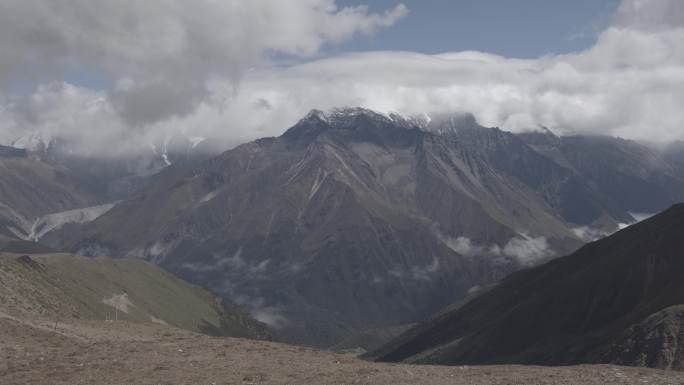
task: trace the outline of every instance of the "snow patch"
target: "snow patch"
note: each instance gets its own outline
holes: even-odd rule
[[[65,225],[75,223],[81,224],[93,221],[111,210],[117,203],[112,203],[103,205],[84,208],[49,214],[36,220],[31,227],[26,239],[37,242],[49,232],[60,229]]]
[[[207,139],[204,137],[191,137],[189,138],[188,138],[191,143],[192,148],[196,148],[199,144],[205,141]]]
[[[162,158],[166,165],[169,166],[172,164],[169,160],[168,156],[165,149],[165,151],[162,155]]]
[[[319,169],[314,182],[311,188],[308,200],[309,202],[314,197],[319,190],[328,175],[326,171],[321,171],[323,170]]]
[[[201,198],[200,199],[200,203],[205,203],[210,201],[214,199],[219,194],[218,189],[207,194]]]
[[[30,134],[23,136],[11,142],[10,145],[12,147],[23,149],[34,152],[40,152],[48,150],[53,141],[52,137],[45,135],[41,132],[35,132]]]

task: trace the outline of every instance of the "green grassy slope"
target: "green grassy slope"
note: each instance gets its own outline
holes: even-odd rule
[[[270,334],[264,325],[252,319],[235,306],[226,303],[207,291],[185,282],[156,266],[140,260],[100,258],[95,259],[65,254],[22,255],[5,253],[0,255],[0,311],[10,315],[25,318],[43,318],[114,319],[143,322],[158,322],[208,334],[255,338],[269,338]]]

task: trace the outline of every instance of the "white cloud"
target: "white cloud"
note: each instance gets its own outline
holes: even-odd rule
[[[600,239],[612,233],[601,229],[595,228],[588,226],[580,226],[572,229],[573,233],[584,242],[592,242]]]
[[[624,0],[621,4],[617,12],[615,24],[620,26],[634,28],[639,28],[647,30],[656,30],[665,28],[680,27],[684,24],[684,3],[678,0]]]
[[[661,140],[684,139],[684,111],[680,107],[684,99],[684,14],[679,0],[624,0],[611,26],[600,34],[595,46],[582,52],[524,60],[476,52],[461,52],[429,55],[407,52],[372,52],[347,54],[283,67],[270,64],[264,59],[269,51],[314,58],[320,47],[391,25],[408,13],[402,5],[381,14],[372,14],[364,7],[338,9],[332,0],[192,2],[171,0],[140,3],[130,0],[117,2],[72,0],[72,7],[55,7],[38,0],[12,0],[0,6],[0,44],[15,55],[2,54],[0,79],[10,80],[29,67],[49,74],[49,69],[24,64],[24,60],[94,67],[116,80],[110,90],[94,91],[66,85],[41,86],[32,97],[20,100],[0,96],[0,141],[32,128],[83,138],[84,143],[113,143],[113,137],[126,144],[180,130],[189,136],[227,139],[233,144],[264,136],[277,135],[313,108],[324,109],[341,106],[361,106],[385,112],[393,111],[409,114],[441,112],[473,112],[482,124],[518,131],[544,125],[558,132],[609,134],[638,139]],[[92,106],[82,115],[79,107]],[[95,18],[103,12],[112,17]],[[60,79],[58,72],[47,79]]]
[[[503,255],[517,259],[520,264],[527,266],[531,266],[547,258],[554,256],[555,252],[550,247],[545,237],[532,237],[524,234],[519,237],[511,239],[504,247],[501,254]]]
[[[461,236],[455,239],[444,235],[438,232],[437,236],[445,245],[457,253],[467,257],[475,257],[496,258],[505,257],[514,259],[520,264],[524,266],[532,266],[543,260],[553,257],[555,253],[548,243],[546,237],[533,237],[526,234],[521,234],[511,239],[502,247],[496,244],[488,245],[478,245],[468,238]]]
[[[288,324],[288,319],[283,315],[281,313],[280,309],[275,307],[264,307],[262,308],[253,309],[250,313],[256,320],[265,324],[277,330],[282,328]]]
[[[483,254],[484,248],[476,245],[468,238],[461,236],[455,239],[448,237],[439,236],[441,240],[447,244],[449,248],[461,255],[472,257]]]
[[[7,105],[8,91],[36,81],[48,83],[61,82],[67,74],[99,77],[114,85],[97,95],[91,95],[91,101],[104,99],[106,109],[102,111],[102,121],[130,129],[160,122],[172,126],[175,119],[197,111],[207,99],[215,82],[229,83],[233,93],[244,70],[255,65],[264,65],[272,53],[312,58],[324,45],[342,42],[360,34],[369,35],[400,20],[409,12],[402,3],[381,14],[372,13],[364,6],[339,8],[333,0],[199,0],[195,1],[175,0],[138,1],[134,0],[69,0],[56,3],[48,0],[5,0],[0,3],[0,94],[4,93],[5,105],[2,109],[21,110],[21,106]],[[73,122],[56,120],[55,124],[63,123],[81,129],[84,136],[96,136],[91,131],[108,131],[97,126],[86,126],[84,121]],[[50,109],[70,109],[69,101],[51,100]],[[39,88],[34,96],[43,94],[45,90]],[[220,109],[216,103],[211,103],[211,109]],[[31,104],[32,99],[18,102]],[[71,98],[67,91],[62,97]]]
[[[239,247],[236,252],[229,256],[216,253],[213,256],[213,260],[209,263],[187,263],[182,265],[182,268],[189,271],[202,274],[220,271],[227,271],[233,274],[237,274],[254,280],[264,278],[268,270],[270,263],[270,259],[263,260],[257,263],[253,263],[245,260],[242,256],[243,248]]]
[[[127,82],[131,87],[142,83],[180,85],[185,82],[202,82],[212,76],[238,75],[246,65],[252,65],[263,58],[263,53],[269,51],[302,56],[315,55],[324,44],[344,41],[358,34],[371,34],[380,28],[390,26],[407,14],[407,8],[401,4],[383,14],[373,14],[364,6],[339,8],[333,0],[199,0],[190,2],[182,0],[153,0],[144,2],[133,0],[69,0],[56,3],[46,0],[4,0],[0,5],[0,41],[3,51],[0,78],[6,81],[32,70],[43,76],[58,76],[63,69],[90,67]]]
[[[403,267],[405,266],[396,266],[388,271],[389,276],[401,279],[407,278],[422,281],[431,281],[435,274],[439,273],[440,265],[439,260],[434,256],[431,263],[426,265]],[[378,277],[373,277],[372,283],[376,284],[382,282],[382,278]]]
[[[617,223],[617,226],[611,230],[604,229],[587,226],[581,226],[573,228],[572,231],[582,240],[586,242],[592,242],[611,235],[618,231],[649,218],[655,215],[655,213],[650,213],[628,212],[633,219],[630,223]]]
[[[428,281],[432,280],[432,276],[438,272],[440,267],[439,260],[433,257],[433,260],[431,264],[424,266],[415,266],[411,268],[411,275],[414,279],[419,280]]]

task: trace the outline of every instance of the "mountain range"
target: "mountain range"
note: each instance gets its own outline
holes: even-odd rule
[[[91,153],[64,139],[50,137],[37,132],[12,141],[12,146],[0,146],[0,233],[29,241],[38,241],[46,234],[68,223],[83,223],[90,222],[110,209],[118,202],[128,197],[144,185],[149,178],[171,164],[189,164],[199,162],[219,153],[215,148],[220,141],[205,141],[201,138],[188,138],[180,134],[163,138],[137,149],[127,149],[127,156],[116,156]]]
[[[684,199],[684,170],[679,150],[607,137],[557,136],[545,129],[520,135],[480,126],[470,114],[410,118],[355,108],[312,112],[279,137],[259,139],[205,160],[178,162],[146,177],[99,216],[90,216],[88,221],[68,221],[41,235],[40,242],[54,249],[94,256],[133,257],[152,261],[182,278],[215,291],[245,307],[257,319],[275,328],[288,342],[330,347],[360,331],[419,322],[459,299],[514,272],[569,254],[586,242],[600,238]],[[104,202],[86,195],[83,203],[64,205],[64,209]]]

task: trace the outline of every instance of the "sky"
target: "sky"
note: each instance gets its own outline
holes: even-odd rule
[[[333,48],[332,52],[355,51],[391,50],[411,51],[431,54],[470,50],[476,50],[516,58],[533,58],[551,54],[574,52],[588,48],[593,45],[599,32],[606,27],[620,4],[620,0],[529,0],[517,1],[495,0],[406,0],[402,1],[410,11],[410,15],[391,28],[366,39],[357,39]],[[396,2],[392,0],[371,0],[366,2],[372,12],[392,7]],[[340,6],[358,5],[358,0],[337,1]]]
[[[143,2],[132,0],[0,0],[0,143],[22,145],[30,135],[67,140],[84,153],[112,156],[126,155],[172,135],[223,139],[233,145],[261,137],[278,135],[311,110],[355,106],[409,115],[428,113],[473,113],[481,124],[515,132],[533,130],[545,126],[560,134],[601,134],[640,140],[665,141],[684,139],[684,11],[684,1],[676,0],[451,0],[196,0],[151,0]]]

